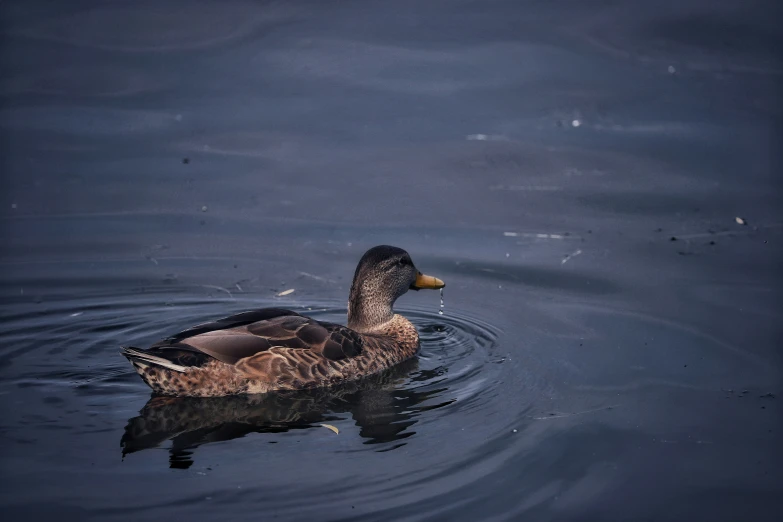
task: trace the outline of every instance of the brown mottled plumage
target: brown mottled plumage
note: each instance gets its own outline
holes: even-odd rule
[[[164,395],[207,397],[324,387],[374,374],[413,357],[419,349],[419,335],[411,322],[392,311],[394,301],[409,289],[443,288],[444,282],[416,271],[408,253],[396,247],[380,246],[369,250],[359,262],[350,292],[348,311],[348,326],[318,321],[289,310],[271,308],[245,312],[191,328],[157,343],[145,350],[124,348],[122,353],[128,358],[142,378],[155,392]]]

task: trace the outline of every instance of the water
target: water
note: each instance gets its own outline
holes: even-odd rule
[[[46,520],[272,519],[289,520],[776,520],[782,506],[780,306],[783,229],[779,169],[781,46],[775,2],[470,2],[267,2],[191,0],[184,2],[4,2],[2,8],[0,143],[2,150],[0,313],[0,506],[7,518]],[[448,315],[435,292],[409,292],[396,305],[420,329],[421,357],[377,377],[324,392],[216,399],[155,399],[118,350],[124,344],[142,346],[195,323],[256,307],[283,306],[330,321],[344,321],[350,279],[363,251],[379,243],[408,249],[418,270],[445,280],[451,296]]]

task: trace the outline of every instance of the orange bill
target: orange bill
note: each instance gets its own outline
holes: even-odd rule
[[[418,271],[415,283],[412,286],[412,288],[417,289],[439,289],[445,287],[445,283],[441,280],[435,277],[423,274]]]

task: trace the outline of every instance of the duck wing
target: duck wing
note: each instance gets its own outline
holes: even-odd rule
[[[188,365],[201,366],[209,357],[234,366],[240,360],[268,351],[272,348],[304,349],[330,360],[338,361],[361,354],[363,342],[361,335],[345,326],[315,320],[289,310],[271,308],[245,312],[193,327],[153,345],[147,352],[182,364],[191,361]]]

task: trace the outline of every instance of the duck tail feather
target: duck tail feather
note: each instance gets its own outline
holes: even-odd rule
[[[145,366],[152,365],[161,367],[184,374],[188,369],[187,367],[176,364],[164,358],[152,355],[148,352],[132,347],[122,347],[121,354],[125,356],[133,365],[140,364]]]

